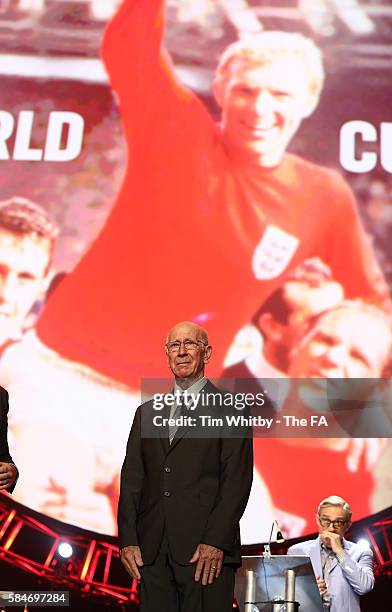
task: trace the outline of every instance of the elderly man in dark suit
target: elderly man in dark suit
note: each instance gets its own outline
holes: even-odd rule
[[[133,422],[121,475],[121,488],[118,519],[121,559],[128,573],[141,583],[141,612],[228,612],[232,610],[235,568],[241,564],[239,522],[247,503],[251,486],[253,470],[252,441],[248,431],[239,433],[224,427],[206,435],[205,430],[195,434],[191,427],[179,426],[176,432],[169,423],[158,436],[152,437],[142,428],[157,414],[152,400],[138,408]],[[204,377],[204,369],[211,356],[212,351],[206,332],[196,324],[184,322],[175,326],[167,336],[166,351],[168,364],[175,377],[174,396],[190,397],[209,398],[204,402],[200,402],[192,413],[195,419],[202,409],[207,416],[223,415],[222,402],[217,401],[225,395]],[[182,408],[181,400],[162,412],[174,422]]]
[[[0,387],[0,490],[5,490],[9,492],[13,492],[18,475],[18,471],[12,460],[12,458],[9,451],[7,438],[8,424],[7,416],[9,407],[8,402],[8,393],[4,388]]]

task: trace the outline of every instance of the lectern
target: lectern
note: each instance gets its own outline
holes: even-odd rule
[[[323,612],[323,606],[309,556],[294,556],[272,555],[270,556],[251,556],[242,558],[242,567],[237,572],[236,577],[235,594],[240,612]]]

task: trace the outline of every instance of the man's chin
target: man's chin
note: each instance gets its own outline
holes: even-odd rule
[[[262,139],[249,140],[244,148],[244,153],[246,149],[248,158],[251,155],[258,159],[260,166],[266,167],[275,166],[279,164],[284,154],[284,150],[275,142],[275,139],[264,138]]]
[[[174,372],[176,377],[181,378],[188,378],[193,375],[193,373],[192,368],[188,367],[177,367]]]

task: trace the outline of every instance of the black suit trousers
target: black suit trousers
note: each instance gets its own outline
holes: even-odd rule
[[[201,581],[195,582],[194,577],[197,564],[187,565],[179,564],[173,558],[170,552],[166,535],[165,534],[157,557],[152,564],[141,567],[140,602],[140,612],[232,612],[234,592],[234,584],[235,568],[230,565],[223,565],[221,575],[210,585],[202,586]]]

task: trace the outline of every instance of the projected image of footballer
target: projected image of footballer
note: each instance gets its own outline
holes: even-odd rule
[[[8,415],[8,432],[12,446],[18,449],[18,465],[23,475],[13,496],[17,501],[58,518],[103,531],[114,532],[114,507],[118,501],[110,494],[118,476],[121,448],[117,426],[120,431],[129,426],[132,416],[128,395],[119,386],[115,388],[105,379],[80,368],[55,359],[52,352],[37,352],[33,330],[48,294],[53,291],[58,276],[53,277],[52,261],[58,234],[58,227],[42,207],[26,198],[13,197],[0,203],[0,383],[10,392],[12,408]],[[1,419],[1,430],[4,434],[0,464],[0,470],[7,488],[15,481],[9,479],[4,467],[10,460],[5,435],[7,423],[8,398]],[[117,410],[117,420],[114,424],[106,406],[114,400]],[[39,452],[42,462],[39,471],[30,459]],[[86,408],[94,402],[95,421]],[[118,457],[113,449],[120,445]]]
[[[11,343],[20,340],[25,330],[32,326],[35,318],[33,307],[40,304],[44,299],[51,277],[50,273],[52,256],[58,232],[57,227],[43,208],[27,199],[19,197],[14,197],[0,203],[0,351],[3,352]]]
[[[220,375],[224,358],[235,335],[294,267],[309,257],[319,256],[330,268],[334,279],[342,285],[347,298],[359,297],[382,305],[388,300],[388,292],[370,244],[360,222],[356,202],[347,184],[337,172],[321,167],[285,151],[303,121],[316,109],[325,77],[321,53],[312,41],[299,34],[269,31],[247,37],[227,47],[220,60],[212,87],[222,118],[217,126],[202,102],[179,82],[163,44],[165,2],[161,0],[125,0],[105,32],[102,52],[111,83],[119,98],[125,135],[129,149],[128,168],[118,200],[100,236],[73,273],[62,284],[40,320],[38,332],[41,341],[70,360],[81,362],[109,377],[138,388],[141,376],[166,376],[152,341],[179,318],[202,323],[214,339],[215,361],[213,376]]]
[[[305,533],[312,525],[311,505],[326,489],[347,490],[357,507],[359,516],[367,516],[391,504],[391,489],[385,474],[385,463],[391,452],[391,440],[380,436],[389,436],[391,431],[390,384],[381,379],[388,376],[392,346],[392,318],[379,308],[361,301],[346,300],[315,318],[290,353],[288,373],[293,383],[283,409],[287,413],[308,417],[321,411],[328,419],[329,428],[321,428],[312,436],[298,438],[294,427],[291,435],[283,439],[257,439],[254,445],[255,463],[276,507],[305,520]],[[377,499],[375,495],[381,488],[384,492],[384,499]],[[287,479],[287,465],[296,467]],[[329,400],[332,392],[336,398],[334,406]],[[347,398],[351,398],[349,412],[345,406]],[[276,462],[276,456],[284,456],[284,462]],[[339,416],[339,402],[345,411]],[[280,484],[283,478],[285,482],[284,494]],[[298,491],[305,491],[307,495],[298,495]]]
[[[124,183],[104,228],[73,272],[67,276],[49,299],[36,330],[17,351],[11,347],[0,376],[7,376],[7,387],[15,389],[14,412],[25,405],[28,396],[38,407],[33,417],[54,425],[49,449],[37,422],[35,441],[31,436],[24,447],[41,444],[50,459],[41,474],[31,474],[31,491],[18,484],[18,492],[28,504],[70,522],[109,532],[113,529],[113,484],[117,480],[124,436],[137,404],[141,378],[168,376],[155,341],[178,320],[189,320],[205,326],[214,344],[215,355],[210,374],[218,377],[233,338],[295,267],[311,256],[323,259],[348,298],[358,297],[382,305],[388,301],[388,292],[370,244],[360,222],[356,203],[347,184],[337,173],[285,152],[303,120],[316,109],[324,80],[321,53],[314,43],[301,35],[267,31],[232,44],[220,59],[212,88],[222,116],[218,126],[200,100],[179,81],[163,44],[165,3],[161,0],[125,0],[106,30],[101,51],[112,86],[118,96],[128,151],[128,164]],[[27,358],[33,365],[31,373],[24,372],[21,389],[21,365]],[[64,435],[60,442],[54,434],[56,428]],[[29,469],[27,450],[23,470]],[[117,411],[115,420],[108,405]],[[43,389],[39,380],[49,381]]]

